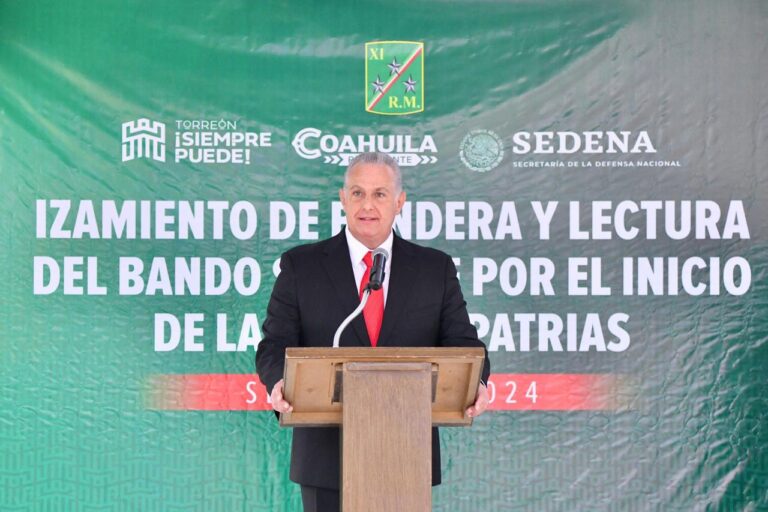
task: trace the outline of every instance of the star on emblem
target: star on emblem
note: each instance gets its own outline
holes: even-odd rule
[[[382,82],[379,75],[377,75],[377,77],[376,81],[372,82],[371,84],[374,88],[374,93],[381,92],[383,92],[383,88],[385,84],[386,83]]]
[[[395,57],[391,63],[387,65],[390,70],[390,76],[394,74],[399,74],[400,69],[402,66],[402,64],[398,63],[396,57]]]
[[[406,94],[408,92],[413,92],[415,95],[415,87],[417,83],[417,82],[413,80],[412,75],[409,75],[409,76],[408,80],[404,82],[405,90]]]

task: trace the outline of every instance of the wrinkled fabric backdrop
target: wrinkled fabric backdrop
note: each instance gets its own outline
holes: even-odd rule
[[[434,489],[434,510],[765,510],[768,506],[766,219],[768,143],[768,3],[759,1],[354,2],[20,2],[0,1],[0,266],[3,285],[0,330],[0,507],[4,510],[298,510],[299,488],[287,481],[290,430],[279,428],[254,375],[254,349],[274,278],[273,263],[289,248],[338,230],[337,194],[344,162],[365,143],[390,145],[401,160],[411,208],[400,234],[455,256],[470,312],[491,352],[495,408],[466,429],[442,429],[444,484]],[[172,279],[175,257],[220,258],[245,284],[218,294],[119,292],[120,257],[143,261],[146,280],[154,258],[165,258]],[[718,294],[668,294],[624,295],[622,258],[703,258],[708,267],[695,271],[695,282],[721,282]],[[658,212],[658,237],[648,240],[644,211],[626,215],[640,235],[624,241],[613,228],[613,212],[621,201],[672,201],[674,222],[681,223],[683,201],[707,211],[721,210],[716,230],[676,240],[665,233],[664,209]],[[150,237],[102,236],[103,211],[145,201],[151,210]],[[610,295],[568,293],[568,258],[601,258],[602,285],[611,287]],[[555,266],[554,295],[512,289],[519,274],[511,261],[527,263],[545,257]],[[203,351],[158,349],[155,336],[171,340],[173,317],[183,335],[185,314],[198,314]],[[592,232],[593,201],[610,201],[605,228],[611,240],[579,239],[572,234],[570,203],[578,205],[581,232]],[[184,141],[203,132],[257,134],[255,139],[216,146],[206,162],[195,161],[201,147]],[[178,236],[179,201],[191,206],[203,200],[205,231],[200,238]],[[730,259],[749,264],[748,289],[730,293],[722,283]],[[558,200],[548,239],[542,239],[532,205]],[[212,230],[214,201],[227,201],[221,239]],[[582,334],[591,312],[610,350]],[[53,261],[83,292],[52,285]],[[218,349],[216,319],[222,313],[226,340],[241,350]],[[557,325],[563,323],[560,352],[540,329]],[[747,221],[725,238],[727,219],[738,221],[740,204]],[[487,233],[469,211],[492,215]],[[170,200],[168,225],[154,216]],[[628,131],[628,148],[608,141]],[[591,136],[603,152],[588,152]]]

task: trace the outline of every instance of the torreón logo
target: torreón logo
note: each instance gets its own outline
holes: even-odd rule
[[[157,161],[165,162],[166,136],[166,124],[145,118],[141,118],[134,121],[126,122],[122,124],[122,161],[124,162],[133,160],[137,158],[150,158]]]
[[[385,115],[404,115],[422,112],[424,108],[424,43],[409,41],[378,41],[365,43],[365,108],[368,112]]]
[[[239,126],[239,121],[223,119],[189,119],[175,120],[175,131],[168,133],[170,151],[174,163],[248,165],[252,163],[252,153],[264,147],[271,147],[271,132],[252,131]],[[163,122],[152,121],[146,118],[139,119],[122,124],[122,161],[126,162],[138,158],[151,158],[162,162],[166,162],[166,126]]]
[[[376,134],[338,135],[323,132],[318,129],[309,127],[301,130],[295,135],[292,144],[297,154],[303,158],[311,160],[323,158],[324,163],[342,166],[348,165],[350,160],[361,153],[376,151],[388,154],[396,160],[400,166],[412,166],[437,162],[437,149],[433,138],[430,134],[421,137],[405,134],[383,135]]]

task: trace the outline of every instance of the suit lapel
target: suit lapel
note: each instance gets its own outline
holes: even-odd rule
[[[353,311],[359,304],[359,298],[356,289],[354,274],[352,269],[345,232],[343,231],[334,237],[326,250],[323,265],[334,287],[339,307],[344,311],[344,318]],[[358,343],[363,346],[371,346],[362,314],[351,323],[347,330],[352,329],[356,336]],[[330,296],[327,300],[334,300]]]
[[[418,277],[418,272],[413,262],[412,251],[399,237],[394,236],[389,283],[386,303],[378,346],[395,346],[399,344],[399,340],[391,338],[395,328],[401,320],[406,307],[409,302],[410,292],[414,282]]]

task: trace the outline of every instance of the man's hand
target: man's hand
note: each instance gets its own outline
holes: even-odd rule
[[[477,393],[475,403],[466,410],[467,416],[472,417],[476,417],[483,413],[487,408],[489,404],[489,397],[487,389],[484,384],[480,383]]]
[[[282,379],[276,383],[272,390],[270,395],[272,406],[274,410],[280,413],[292,412],[293,408],[283,397],[283,388],[284,380]],[[487,391],[486,394],[487,397]],[[487,404],[487,398],[486,401]]]

